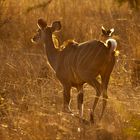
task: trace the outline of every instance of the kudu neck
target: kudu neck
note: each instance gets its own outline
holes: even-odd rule
[[[50,37],[46,37],[46,39],[44,41],[44,45],[45,49],[48,59],[49,62],[53,69],[56,70],[57,64],[57,60],[59,59],[57,59],[59,51],[55,48],[52,37],[52,34]]]
[[[100,40],[104,42],[107,42],[105,41],[111,38],[112,37],[101,36]]]
[[[105,42],[107,42],[105,41],[109,39],[112,38],[112,36],[108,36],[101,34],[100,33],[99,39],[100,41]]]

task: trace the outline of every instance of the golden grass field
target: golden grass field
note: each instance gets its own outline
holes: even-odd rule
[[[133,83],[138,84],[140,75],[133,77],[133,70],[135,66],[133,59],[140,59],[140,13],[130,9],[127,3],[125,3],[119,7],[117,3],[112,0],[49,0],[22,0],[18,1],[14,0],[1,0],[0,3],[0,140],[82,140],[140,140],[140,86],[134,87]],[[108,104],[102,121],[99,123],[99,118],[101,111],[101,100],[96,109],[95,120],[95,124],[81,125],[76,117],[62,112],[62,105],[63,99],[61,86],[47,62],[47,58],[41,44],[36,45],[31,43],[30,39],[34,34],[37,28],[37,19],[41,17],[47,20],[48,24],[55,20],[60,20],[62,24],[62,30],[58,33],[55,34],[59,39],[60,44],[67,39],[73,39],[79,42],[94,39],[100,39],[102,25],[108,28],[115,28],[115,37],[118,42],[118,48],[120,54],[110,79],[108,94],[109,95]],[[95,94],[95,90],[88,85],[85,84],[84,88],[85,92],[84,103],[84,118],[89,119],[89,110],[94,100]],[[71,107],[74,113],[78,111],[76,107],[76,90],[72,88],[72,98]]]

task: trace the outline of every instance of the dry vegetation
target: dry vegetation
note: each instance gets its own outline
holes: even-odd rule
[[[1,0],[0,3],[0,140],[9,140],[13,139],[18,140],[76,140],[80,139],[85,140],[140,140],[140,102],[139,87],[133,88],[130,81],[133,79],[133,83],[137,83],[140,81],[135,77],[131,78],[131,75],[138,75],[133,73],[133,64],[135,63],[131,58],[140,59],[140,14],[130,10],[127,3],[120,7],[112,0],[51,0],[47,2],[46,0],[22,0],[18,1],[14,0]],[[30,39],[36,29],[36,22],[39,17],[45,18],[49,24],[54,20],[61,20],[62,24],[62,31],[57,35],[61,44],[66,39],[74,39],[79,42],[80,42],[92,39],[100,39],[101,27],[103,25],[108,28],[114,27],[116,38],[119,44],[120,55],[112,75],[108,92],[109,96],[108,105],[103,119],[100,124],[98,118],[100,114],[100,103],[96,110],[96,125],[80,125],[78,119],[73,116],[61,112],[62,108],[62,89],[52,70],[48,66],[46,57],[42,45],[35,45],[31,44]],[[89,109],[94,99],[95,94],[95,90],[85,84],[85,97],[84,102],[85,106],[84,117],[88,119]],[[72,101],[72,108],[74,112],[77,112],[76,105],[76,92],[73,88]]]

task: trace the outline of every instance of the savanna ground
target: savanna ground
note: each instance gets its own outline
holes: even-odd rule
[[[1,0],[0,3],[0,140],[56,140],[76,140],[80,139],[85,140],[140,140],[140,86],[135,87],[133,86],[139,82],[138,76],[134,76],[133,71],[135,64],[133,59],[140,59],[140,26],[139,11],[131,10],[127,2],[120,6],[115,1],[111,0],[47,0],[22,0],[18,1],[14,0]],[[62,93],[62,88],[54,73],[49,67],[44,50],[41,44],[37,45],[31,43],[30,39],[33,35],[37,28],[36,23],[39,17],[45,18],[50,25],[53,20],[61,20],[62,26],[61,32],[56,34],[61,44],[64,40],[71,39],[75,39],[77,42],[81,42],[92,39],[100,39],[101,33],[101,26],[103,25],[108,28],[115,27],[115,37],[118,42],[118,47],[120,54],[117,59],[117,62],[111,76],[108,92],[109,97],[107,107],[103,118],[100,123],[98,118],[99,118],[101,111],[101,99],[96,109],[94,125],[86,124],[81,125],[76,117],[62,112],[62,104],[63,100]],[[84,118],[89,119],[89,109],[93,103],[95,95],[95,90],[85,84],[84,111]],[[72,88],[72,100],[71,105],[73,112],[77,113],[76,102],[76,90]]]

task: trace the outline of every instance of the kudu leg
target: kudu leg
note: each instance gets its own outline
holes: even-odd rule
[[[70,104],[70,89],[72,88],[65,86],[64,85],[63,96],[64,100],[63,98],[64,101],[63,106],[63,111],[69,113],[71,113]]]
[[[107,71],[106,69],[106,73],[102,76],[101,75],[102,82],[103,90],[102,94],[103,92],[103,106],[101,114],[100,119],[101,120],[103,116],[107,103],[108,95],[107,94],[107,90],[110,77],[110,76],[112,69],[111,69]]]
[[[106,63],[108,63],[106,68],[102,74],[101,72],[101,77],[103,89],[103,106],[100,119],[101,120],[103,116],[107,103],[107,99],[108,99],[107,93],[108,85],[111,73],[113,69],[115,63],[115,59],[113,58],[112,58]]]
[[[83,118],[83,95],[84,97],[83,90],[83,86],[79,88],[78,87],[78,92],[79,92],[77,96],[77,105],[79,112],[80,118]]]
[[[101,114],[100,119],[101,120],[103,116],[107,103],[108,96],[107,95],[107,89],[104,89],[103,92],[103,106]]]
[[[95,88],[96,92],[96,95],[93,106],[90,112],[90,120],[93,124],[94,122],[94,112],[97,104],[100,96],[101,94],[101,84],[95,79],[96,80],[92,81],[93,82],[89,84],[91,85]]]

